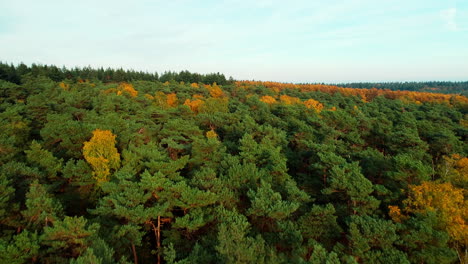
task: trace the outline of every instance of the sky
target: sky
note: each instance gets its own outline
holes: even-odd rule
[[[36,63],[72,67],[78,66],[109,67],[157,72],[186,70],[202,73],[220,72],[240,80],[254,80],[292,82],[322,82],[389,81],[468,80],[468,0],[329,0],[325,1],[307,0],[223,0],[218,1],[158,0],[108,1],[80,0],[0,0],[0,61],[16,64],[22,62],[27,64]]]

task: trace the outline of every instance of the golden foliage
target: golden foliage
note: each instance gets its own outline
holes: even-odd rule
[[[324,107],[323,104],[316,100],[312,99],[307,99],[309,100],[304,101],[304,105],[308,108],[310,109],[314,109],[317,113],[320,113]]]
[[[120,96],[121,95],[126,94],[132,97],[136,97],[138,95],[138,91],[135,90],[132,84],[125,83],[121,83],[117,88],[111,88],[103,91],[104,94],[115,93]]]
[[[86,161],[90,164],[93,169],[93,176],[98,184],[109,181],[109,177],[111,173],[111,170],[115,170],[119,168],[120,164],[120,154],[115,146],[116,142],[116,136],[112,134],[112,132],[108,130],[103,130],[97,129],[93,131],[93,135],[91,139],[84,143],[83,150],[83,154]]]
[[[400,222],[408,217],[402,215],[400,208],[397,206],[390,206],[392,205],[388,206],[389,210],[389,215],[395,223],[396,222]]]
[[[424,92],[400,91],[396,91],[372,88],[372,89],[345,88],[331,85],[315,84],[301,84],[301,85],[289,83],[268,82],[252,81],[238,81],[234,83],[238,87],[245,87],[247,90],[249,87],[264,86],[275,92],[278,92],[285,89],[296,89],[302,92],[311,92],[318,91],[331,94],[340,93],[346,96],[358,96],[365,102],[373,100],[376,96],[383,96],[390,99],[399,99],[404,101],[417,103],[430,102],[452,104],[462,103],[463,104],[468,104],[468,98],[464,96],[453,94],[444,94]]]
[[[183,105],[187,105],[194,113],[198,113],[200,108],[204,103],[205,102],[199,99],[192,100],[188,99],[187,98]]]
[[[278,87],[275,86],[270,88],[273,92],[278,93],[282,90]]]
[[[215,83],[211,86],[212,85],[205,85],[205,87],[209,92],[211,96],[215,98],[219,98],[224,96],[224,93],[222,89]]]
[[[69,90],[70,85],[63,82],[61,82],[59,83],[59,87],[60,87],[64,90],[66,91]]]
[[[120,90],[120,94],[118,92],[118,96],[119,95],[125,93],[126,93],[132,97],[136,97],[138,95],[138,91],[135,90],[132,84],[126,83],[121,83],[118,88],[119,92]]]
[[[464,197],[464,189],[454,187],[449,183],[424,182],[420,185],[411,187],[410,190],[409,197],[403,202],[406,206],[405,210],[410,213],[422,213],[427,211],[431,211],[435,212],[437,216],[453,240],[468,244],[468,227],[466,223],[468,216],[468,204]]]
[[[214,139],[218,138],[218,134],[212,129],[206,133],[206,137],[209,139],[212,138],[216,138]]]
[[[166,94],[164,92],[159,91],[157,92],[156,92],[154,98],[153,96],[153,100],[154,104],[164,109],[166,109],[172,107],[177,107],[178,105],[178,101],[177,94],[174,93]],[[152,97],[147,96],[147,98],[149,98],[150,99]]]
[[[261,101],[268,104],[273,104],[277,102],[276,99],[271,96],[266,95],[268,96],[263,96],[260,98],[260,102]]]
[[[192,83],[191,86],[193,88],[199,88],[199,87],[198,83]]]
[[[298,98],[296,97],[292,97],[287,95],[281,95],[280,97],[280,101],[285,104],[287,105],[300,104],[303,102]]]

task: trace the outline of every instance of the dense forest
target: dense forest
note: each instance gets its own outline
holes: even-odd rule
[[[446,93],[456,93],[468,96],[468,81],[460,82],[436,81],[429,82],[397,82],[375,83],[370,82],[362,83],[357,83],[335,84],[338,86],[352,88],[364,88],[368,89],[372,88],[385,89],[396,90],[419,91],[425,92]]]
[[[223,74],[218,73],[204,74],[192,73],[188,71],[175,72],[167,71],[160,75],[156,72],[152,73],[141,71],[108,68],[106,69],[102,68],[82,67],[84,68],[77,67],[70,69],[64,67],[60,68],[54,65],[32,64],[30,67],[23,63],[16,65],[0,62],[0,79],[17,84],[21,83],[22,76],[29,74],[35,77],[40,76],[44,76],[49,78],[54,81],[58,81],[69,80],[74,82],[84,80],[98,81],[103,83],[118,82],[141,81],[161,81],[159,82],[173,81],[189,83],[216,83],[222,85],[234,82],[231,76],[228,81]]]
[[[159,81],[161,82],[172,81],[188,83],[200,83],[224,85],[235,83],[232,77],[226,78],[224,74],[217,73],[205,74],[192,73],[186,70],[178,72],[166,71],[160,75],[156,72],[152,73],[141,71],[106,68],[76,67],[72,69],[68,69],[65,67],[60,68],[54,65],[50,65],[32,64],[30,67],[23,63],[16,65],[0,62],[0,79],[20,85],[22,76],[29,73],[34,76],[45,76],[56,82],[67,80],[75,81],[80,80],[86,80],[97,81],[105,83],[114,82],[147,81]],[[382,89],[406,91],[414,91],[440,93],[457,94],[468,96],[468,81],[460,82],[435,81],[429,82],[393,82],[375,83],[371,82],[357,83],[340,83],[332,85],[347,88]]]
[[[0,263],[328,263],[468,263],[468,205],[466,199],[468,183],[468,98],[461,95],[387,89],[357,89],[330,85],[235,81],[218,73],[205,75],[186,72],[161,74],[107,69],[76,68],[71,70],[49,66],[0,64]]]

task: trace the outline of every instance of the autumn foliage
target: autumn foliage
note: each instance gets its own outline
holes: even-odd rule
[[[206,133],[206,137],[209,139],[213,139],[214,137],[214,139],[218,138],[218,134],[212,129]]]
[[[177,95],[175,93],[171,93],[167,95],[167,99],[166,100],[168,106],[171,107],[175,107],[178,105],[177,101],[178,103]]]
[[[234,83],[238,87],[242,87],[246,89],[249,87],[264,86],[277,93],[286,89],[294,89],[303,92],[317,92],[317,91],[331,94],[340,93],[346,96],[358,96],[364,101],[369,101],[378,96],[383,96],[390,99],[400,99],[404,101],[419,103],[424,102],[446,103],[449,104],[459,103],[468,104],[468,98],[463,96],[451,94],[430,93],[426,92],[396,91],[375,88],[369,89],[345,88],[331,85],[315,84],[299,84],[285,83],[271,82],[249,81],[238,81]]]
[[[11,77],[11,67],[0,64],[0,211],[0,263],[397,263],[468,264],[467,244],[468,134],[468,105],[465,98],[452,95],[370,89],[354,89],[328,85],[302,85],[267,82],[250,82],[218,81],[219,73],[205,77],[184,72],[180,74],[168,72],[162,75],[108,70],[73,70],[57,77],[57,70],[46,76],[34,76],[34,72],[19,74],[18,84],[3,80]],[[468,82],[461,83],[440,82],[452,91],[467,94]],[[426,83],[401,84],[411,90],[430,91],[437,83],[422,89]],[[376,86],[399,89],[400,84]]]
[[[204,103],[205,102],[199,99],[192,100],[190,99],[186,99],[186,102],[185,100],[184,105],[188,106],[194,113],[198,113],[200,108]]]
[[[123,93],[125,93],[131,96],[132,97],[136,97],[138,95],[138,91],[135,90],[132,84],[126,83],[121,83],[118,88],[120,90],[116,93],[119,95]]]
[[[260,102],[261,101],[268,104],[273,104],[277,102],[275,98],[271,96],[266,95],[268,96],[263,96],[260,98]]]
[[[128,83],[127,83],[123,82],[125,83],[120,83],[117,88],[110,88],[105,90],[104,92],[105,94],[114,93],[118,95],[126,95],[131,97],[135,97],[138,95],[138,91],[134,89],[133,85]]]
[[[405,211],[411,213],[422,213],[428,211],[432,211],[436,213],[439,219],[446,228],[453,240],[468,244],[468,228],[467,224],[468,216],[468,204],[464,197],[465,190],[455,187],[449,183],[424,182],[420,185],[412,186],[410,190],[409,198],[404,201],[405,206]]]
[[[319,113],[323,110],[324,106],[323,104],[316,100],[312,99],[310,99],[303,101],[299,98],[286,95],[280,95],[279,98],[279,103],[274,97],[267,95],[260,97],[260,101],[270,105],[281,103],[287,105],[295,105],[302,104],[306,106],[307,108],[315,110],[315,112]]]
[[[312,99],[309,99],[304,102],[304,104],[305,106],[310,109],[314,109],[317,113],[320,113],[323,109],[324,108],[323,104],[316,100]]]
[[[154,96],[148,95],[150,94],[145,95],[146,97],[147,98],[153,101],[155,105],[162,107],[164,109],[166,109],[179,106],[178,105],[178,98],[176,93],[171,93],[167,94],[163,93],[165,92],[157,91]]]
[[[224,96],[224,92],[216,83],[212,85],[205,85],[205,87],[209,92],[211,96],[215,98],[219,98]]]
[[[300,104],[303,102],[298,98],[296,97],[292,97],[287,95],[281,95],[280,97],[280,101],[285,104],[287,105]]]
[[[112,170],[118,169],[120,165],[120,155],[117,150],[115,146],[116,142],[116,136],[112,134],[112,132],[108,130],[103,130],[97,129],[93,131],[93,137],[88,141],[84,142],[83,151],[83,155],[86,161],[90,164],[93,169],[93,175],[98,184],[108,181]]]

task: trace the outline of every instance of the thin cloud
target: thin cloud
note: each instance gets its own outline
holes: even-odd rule
[[[453,31],[458,31],[459,29],[458,25],[456,20],[457,10],[456,8],[450,8],[441,11],[440,14],[443,19],[445,23],[445,26],[448,30]]]

